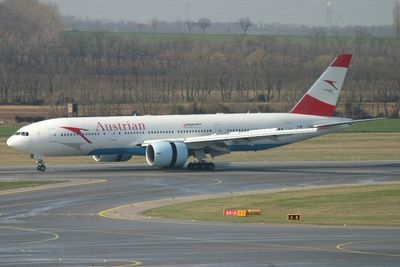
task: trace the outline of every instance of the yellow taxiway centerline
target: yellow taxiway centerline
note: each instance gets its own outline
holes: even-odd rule
[[[379,240],[371,240],[367,241],[356,241],[343,243],[339,244],[336,246],[337,250],[348,253],[361,254],[370,255],[381,256],[396,257],[400,257],[400,254],[385,253],[357,250],[346,249],[345,247],[349,245],[366,243],[370,243],[379,242]],[[382,240],[380,241],[384,241],[386,240]]]

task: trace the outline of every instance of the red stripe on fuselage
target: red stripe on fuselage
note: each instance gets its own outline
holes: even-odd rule
[[[336,106],[331,105],[321,101],[307,94],[301,99],[301,101],[292,109],[291,113],[303,114],[307,115],[328,116],[333,116],[334,112],[335,112]]]
[[[72,132],[78,135],[79,136],[80,136],[87,142],[91,144],[92,142],[84,136],[84,134],[80,131],[84,130],[82,131],[86,131],[88,130],[84,129],[73,127],[61,127]]]

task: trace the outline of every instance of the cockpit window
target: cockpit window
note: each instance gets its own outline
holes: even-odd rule
[[[29,132],[16,132],[15,135],[29,136]]]

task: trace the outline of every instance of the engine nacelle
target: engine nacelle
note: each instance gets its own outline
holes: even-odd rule
[[[186,162],[188,158],[188,148],[184,143],[180,142],[175,142],[159,141],[148,145],[146,148],[146,158],[147,162],[150,166],[161,167],[182,167]]]
[[[123,154],[121,155],[93,155],[93,159],[97,162],[121,162],[130,160],[132,157],[132,155],[129,155]]]

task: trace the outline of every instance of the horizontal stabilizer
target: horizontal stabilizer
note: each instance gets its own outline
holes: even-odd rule
[[[315,125],[312,127],[320,128],[329,127],[331,126],[346,125],[346,124],[349,125],[356,123],[366,122],[371,121],[385,119],[383,118],[372,118],[374,119],[369,119],[351,120],[338,122],[323,124]]]

